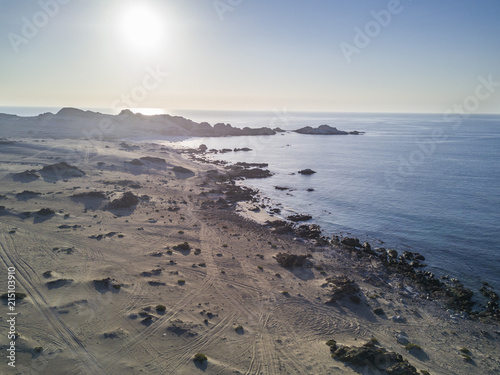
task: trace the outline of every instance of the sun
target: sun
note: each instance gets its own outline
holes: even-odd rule
[[[145,2],[135,2],[127,5],[123,10],[118,20],[118,33],[123,43],[133,51],[138,52],[152,52],[162,47],[165,35],[165,27],[164,22],[158,12]]]

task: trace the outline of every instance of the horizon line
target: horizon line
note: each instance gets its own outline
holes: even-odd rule
[[[103,113],[101,114],[116,115],[120,112],[124,110],[129,110],[135,114],[141,114],[144,116],[167,115],[173,115],[167,111],[174,112],[190,111],[197,112],[221,112],[240,113],[245,112],[262,113],[266,113],[278,111],[278,109],[269,110],[263,109],[210,109],[188,108],[165,109],[157,107],[127,108],[86,107],[66,106],[31,106],[15,105],[7,106],[1,105],[0,110],[11,108],[26,108],[38,109],[48,108],[52,109],[59,108],[57,112],[41,112],[37,114],[51,113],[55,114],[64,108],[69,108],[98,113],[102,110],[116,110],[118,113]],[[285,109],[284,114],[289,113],[304,113],[327,114],[379,114],[396,115],[400,114],[411,115],[443,115],[448,112],[425,112],[403,111],[387,112],[389,111],[350,111],[328,110],[291,110],[289,111]],[[477,112],[473,113],[466,113],[467,116],[484,115],[500,115],[500,112]],[[32,117],[38,115],[19,115],[15,113],[0,112],[2,114],[14,115],[20,117]],[[152,114],[141,113],[140,110],[150,110],[160,111],[163,113],[150,113]],[[460,115],[460,113],[455,114]]]

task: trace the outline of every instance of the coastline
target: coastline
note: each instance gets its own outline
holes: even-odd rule
[[[269,197],[262,196],[259,190],[255,190],[252,201],[237,202],[235,210],[244,218],[248,218],[280,234],[292,234],[314,246],[335,246],[351,253],[356,253],[358,258],[363,257],[375,258],[385,266],[413,280],[422,289],[420,298],[430,299],[434,292],[438,300],[447,300],[445,306],[477,318],[484,318],[500,321],[500,311],[498,307],[499,296],[489,284],[483,281],[481,288],[475,291],[466,287],[453,275],[448,274],[438,278],[431,272],[426,269],[429,265],[424,256],[419,253],[407,250],[399,252],[392,248],[386,248],[383,238],[376,240],[385,246],[376,247],[368,242],[362,241],[348,233],[323,233],[321,228],[310,215],[292,210],[293,215],[289,216],[284,215],[280,204],[276,205]],[[180,152],[186,155],[190,160],[200,163],[205,163],[224,167],[231,183],[237,182],[241,186],[251,189],[246,182],[250,179],[271,177],[272,172],[266,175],[268,164],[243,163],[239,162],[235,164],[212,158],[215,155],[233,151],[232,149],[216,150],[207,150],[207,146],[203,145],[199,149],[187,148],[179,148]],[[241,173],[241,167],[257,171],[254,175],[248,176]],[[275,186],[276,190],[288,190],[290,188]],[[235,152],[240,150],[235,148]]]
[[[275,374],[334,373],[356,374],[363,369],[332,358],[326,342],[334,339],[339,345],[359,346],[375,337],[379,347],[400,354],[416,368],[434,374],[494,373],[498,363],[500,331],[497,322],[481,322],[443,308],[440,301],[424,298],[413,282],[363,249],[319,243],[317,238],[297,240],[298,234],[279,234],[263,225],[242,217],[233,207],[240,198],[249,196],[219,174],[209,171],[221,167],[188,161],[174,149],[154,144],[132,143],[125,147],[117,142],[95,142],[97,153],[89,160],[68,158],[68,151],[78,142],[69,140],[46,141],[40,154],[40,144],[26,140],[2,147],[3,210],[1,227],[2,261],[15,265],[19,279],[18,289],[28,295],[17,307],[24,314],[17,327],[20,332],[18,362],[27,367],[50,363],[41,373],[54,374],[54,367],[62,374],[77,370],[81,363],[100,372],[132,374],[141,369],[150,373],[196,374],[263,373]],[[65,161],[82,171],[84,175],[59,178],[39,172],[16,174]],[[281,266],[281,255],[307,256],[302,266]],[[200,351],[209,357],[205,368],[196,367],[191,358]],[[125,191],[138,198],[135,206],[120,209]],[[470,350],[471,362],[461,355],[460,347]],[[404,338],[422,350],[405,349]],[[37,213],[43,207],[54,211],[47,216]],[[105,208],[117,199],[116,209]],[[350,282],[342,284],[339,277],[347,278]],[[164,312],[154,308],[165,305]]]

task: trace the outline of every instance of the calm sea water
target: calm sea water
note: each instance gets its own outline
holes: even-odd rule
[[[249,180],[244,183],[257,188],[276,204],[281,203],[286,212],[310,213],[314,217],[313,221],[321,225],[325,233],[350,233],[376,245],[420,252],[427,258],[429,269],[439,275],[450,274],[477,290],[483,280],[500,289],[500,164],[500,116],[472,116],[459,122],[445,122],[442,115],[372,114],[295,114],[273,113],[229,113],[191,112],[190,118],[212,122],[228,122],[236,126],[269,126],[292,130],[306,125],[315,126],[326,124],[345,130],[366,131],[363,136],[320,136],[291,133],[269,137],[239,137],[191,139],[180,143],[185,146],[195,147],[202,143],[211,148],[251,147],[254,151],[220,154],[216,158],[229,161],[266,162],[274,175],[271,179]],[[313,169],[318,172],[310,177],[295,173],[304,168]],[[286,186],[294,191],[278,191],[273,186]],[[307,188],[314,188],[314,192],[307,192]]]
[[[194,138],[180,142],[180,146],[195,147],[203,143],[212,149],[248,147],[254,151],[220,154],[215,158],[229,161],[266,162],[274,175],[270,179],[248,180],[244,183],[257,188],[275,204],[281,204],[284,216],[289,212],[309,213],[314,217],[313,222],[320,224],[325,234],[350,234],[369,241],[372,245],[419,252],[426,256],[430,270],[439,275],[450,274],[476,290],[484,280],[500,291],[500,164],[500,116],[471,116],[458,122],[446,122],[441,115],[289,113],[285,111],[261,112],[179,111],[171,114],[182,115],[195,121],[224,122],[239,127],[279,127],[290,130],[309,125],[317,126],[325,123],[346,131],[357,130],[367,132],[361,136],[319,136],[290,133],[274,136],[207,138]],[[30,115],[48,111],[57,112],[58,108],[46,109],[20,108],[8,110],[0,108],[0,112]],[[318,172],[311,176],[302,176],[296,172],[305,168],[313,169]],[[278,191],[273,186],[287,186],[293,191]]]

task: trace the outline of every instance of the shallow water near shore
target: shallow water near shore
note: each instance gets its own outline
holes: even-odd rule
[[[283,217],[289,212],[307,213],[313,215],[313,222],[320,224],[325,234],[348,233],[369,241],[372,245],[421,252],[427,259],[428,269],[440,276],[447,274],[458,278],[468,286],[477,290],[483,280],[500,290],[500,244],[497,239],[500,216],[500,116],[474,116],[458,121],[446,122],[441,115],[371,114],[346,114],[218,113],[205,111],[182,114],[196,121],[221,122],[230,123],[234,126],[275,127],[291,130],[304,126],[316,126],[326,124],[348,131],[357,130],[367,132],[361,136],[320,136],[289,133],[273,136],[209,138],[196,138],[180,142],[180,146],[195,147],[203,143],[214,149],[250,147],[252,152],[229,152],[212,156],[218,160],[269,163],[269,169],[275,174],[271,178],[246,180],[244,184],[257,188],[275,204],[281,204]],[[303,168],[310,168],[318,172],[310,177],[296,173]],[[275,190],[275,186],[287,187],[292,190]]]

